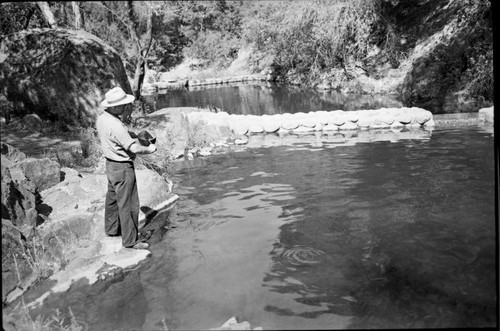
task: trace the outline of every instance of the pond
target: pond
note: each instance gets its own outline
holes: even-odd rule
[[[215,107],[231,114],[248,114],[255,115],[305,112],[323,110],[343,110],[347,111],[365,109],[378,109],[384,107],[402,107],[402,103],[394,97],[380,96],[372,96],[364,94],[344,94],[334,91],[323,91],[300,87],[288,86],[268,82],[266,83],[235,83],[211,86],[197,87],[186,89],[169,90],[162,94],[145,95],[144,99],[152,111],[168,107]]]
[[[255,148],[189,161],[177,171],[174,190],[181,198],[171,214],[172,228],[151,241],[152,257],[141,266],[110,281],[76,287],[67,293],[55,294],[47,298],[41,310],[47,314],[57,308],[68,308],[92,330],[121,330],[204,329],[217,327],[232,316],[265,329],[322,329],[495,327],[497,318],[494,154],[492,134],[475,128],[434,130],[430,138],[362,143],[349,146],[314,145],[299,142],[293,145]]]

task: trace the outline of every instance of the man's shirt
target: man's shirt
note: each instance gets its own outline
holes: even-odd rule
[[[130,146],[136,141],[130,136],[126,127],[119,118],[105,111],[97,119],[96,124],[104,156],[108,159],[121,162],[126,161],[133,161],[135,158],[135,154],[129,151]]]

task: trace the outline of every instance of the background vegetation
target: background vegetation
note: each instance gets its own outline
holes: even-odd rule
[[[350,0],[265,1],[255,0],[237,1],[216,0],[212,1],[144,1],[125,2],[115,1],[61,2],[47,2],[57,27],[83,29],[102,38],[120,53],[130,77],[137,75],[138,62],[145,60],[144,65],[157,71],[166,71],[187,58],[199,59],[199,68],[226,68],[237,56],[239,50],[245,47],[252,50],[249,61],[249,68],[257,73],[271,66],[274,74],[285,80],[297,80],[306,85],[313,85],[341,74],[341,79],[352,79],[355,68],[366,70],[366,63],[371,53],[380,52],[378,59],[390,63],[393,68],[397,68],[415,45],[415,40],[425,34],[425,29],[415,34],[416,16],[431,6],[441,9],[449,3],[445,0],[428,1],[410,0]],[[493,55],[491,5],[488,0],[464,0],[453,14],[461,21],[470,38],[469,43],[455,46],[466,48],[465,55],[455,60],[446,59],[448,68],[443,74],[449,87],[463,88],[468,96],[493,101]],[[38,2],[3,3],[0,13],[1,33],[6,34],[28,28],[50,25]]]

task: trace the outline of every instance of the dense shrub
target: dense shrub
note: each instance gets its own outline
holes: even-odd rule
[[[243,22],[243,37],[247,43],[252,43],[259,49],[266,49],[272,51],[276,56],[275,67],[281,74],[292,71],[305,76],[309,84],[317,80],[322,72],[335,67],[345,67],[348,62],[357,60],[366,55],[373,42],[371,33],[379,25],[379,0],[357,0],[355,1],[313,1],[273,2],[257,4],[261,7],[253,13],[256,15]]]

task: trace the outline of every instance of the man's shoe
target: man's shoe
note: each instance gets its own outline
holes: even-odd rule
[[[144,242],[139,242],[137,243],[133,246],[131,247],[134,249],[147,249],[149,248],[149,244]]]

